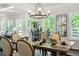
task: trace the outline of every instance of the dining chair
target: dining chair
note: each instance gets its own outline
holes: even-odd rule
[[[43,32],[41,35],[41,40],[45,40],[43,39],[47,40],[48,38],[47,32]]]
[[[53,33],[51,37],[52,40],[56,40],[58,43],[60,40],[60,35],[57,33]]]
[[[34,56],[34,49],[33,48],[27,41],[23,40],[18,40],[17,43],[17,49],[20,56]]]
[[[48,38],[48,36],[47,32],[43,32],[42,34],[41,32],[41,35],[40,46],[41,44],[46,42]],[[47,51],[42,50],[41,49],[40,52],[41,54],[41,50],[42,52],[43,57],[44,56],[47,55]]]
[[[28,37],[23,37],[22,39],[26,41],[28,41]]]
[[[16,33],[12,33],[12,38],[13,42],[18,42],[16,41],[20,39],[19,35],[15,32]]]
[[[56,33],[56,32],[52,34],[51,39],[51,44],[53,45],[57,45],[55,44],[59,43],[60,39],[60,37],[59,33]],[[51,54],[51,55],[56,56],[57,54],[57,52],[56,51],[52,51]]]
[[[7,39],[9,38],[3,37],[2,36],[1,40],[3,52],[6,56],[12,56],[13,51],[10,41]]]
[[[11,45],[12,43],[14,50],[18,51],[17,50],[16,45],[17,40],[21,39],[20,38],[19,35],[15,32],[16,33],[12,33],[11,37],[12,37]]]

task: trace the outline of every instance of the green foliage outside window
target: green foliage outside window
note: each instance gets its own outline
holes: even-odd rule
[[[55,21],[54,16],[50,16],[49,18],[47,17],[44,19],[42,19],[43,23],[42,27],[43,26],[42,28],[44,32],[46,32],[48,28],[49,28],[52,33],[54,30],[54,25],[55,27],[54,22],[55,22],[54,19]],[[30,16],[28,23],[28,25],[31,31],[32,27],[33,29],[33,21],[34,23],[36,19],[34,19],[31,17]]]
[[[44,21],[44,31],[48,31],[47,30],[49,27],[48,18],[45,18]]]
[[[50,20],[49,18],[50,22],[49,20],[50,31],[53,32],[54,30],[54,25],[55,27],[54,22],[55,22],[54,19],[55,21],[54,16],[50,16]]]
[[[33,22],[35,22],[35,20],[34,19],[30,17],[28,23],[28,25],[31,31],[32,27],[33,29]]]
[[[49,18],[45,18],[44,21],[44,31],[47,31],[48,27],[52,33],[54,30],[54,24],[55,20],[54,22],[54,16],[50,16]]]
[[[71,21],[72,29],[71,36],[74,37],[79,37],[79,13],[74,13],[76,14],[71,15]]]
[[[71,20],[72,18],[72,26],[75,27],[79,27],[79,14],[76,14],[72,15]]]

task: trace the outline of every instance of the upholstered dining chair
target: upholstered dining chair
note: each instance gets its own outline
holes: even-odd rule
[[[32,46],[26,41],[24,40],[18,40],[17,42],[17,46],[18,52],[20,56],[34,56],[34,50]]]
[[[19,35],[15,32],[16,33],[12,33],[12,38],[13,42],[18,42],[16,41],[20,39]]]
[[[43,32],[41,35],[41,40],[45,40],[43,39],[47,40],[48,38],[47,32]]]
[[[52,42],[51,40],[52,45],[55,45],[60,42],[60,37],[59,33],[56,32],[52,34],[51,38]],[[53,51],[52,50],[51,55],[56,56],[57,54],[57,52],[55,51]],[[58,52],[58,54],[59,54],[59,53]]]
[[[3,53],[7,56],[12,56],[13,51],[10,41],[7,39],[9,38],[3,37],[1,39],[2,47],[3,45],[2,49],[3,47]]]
[[[28,37],[23,37],[22,39],[26,41],[28,41]]]
[[[16,32],[11,34],[13,35],[10,37],[12,37],[12,41],[11,42],[13,46],[14,50],[16,50],[17,52],[16,46],[17,40],[21,39],[20,38],[19,36]]]
[[[53,33],[51,37],[52,40],[56,40],[58,43],[60,40],[60,35],[57,33]]]
[[[40,46],[41,44],[46,42],[48,38],[48,36],[47,32],[43,32],[42,34],[41,32],[41,35]],[[42,55],[45,56],[47,55],[47,51],[42,50],[40,50],[40,54],[41,52],[42,51]]]

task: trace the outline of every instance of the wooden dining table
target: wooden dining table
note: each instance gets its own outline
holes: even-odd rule
[[[37,43],[38,42],[28,41],[34,48],[35,49],[40,49],[41,50],[53,52],[54,51],[59,53],[60,52],[64,54],[68,52],[70,50],[70,46],[66,45],[56,44],[57,45],[52,45],[49,43],[47,43],[47,42],[40,45],[39,46],[39,42]]]
[[[75,41],[73,45],[72,45],[70,49],[72,50],[79,51],[79,40]]]

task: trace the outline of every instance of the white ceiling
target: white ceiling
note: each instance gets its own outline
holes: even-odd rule
[[[30,9],[31,10],[33,10],[34,9],[36,4],[34,3],[10,3],[6,4],[2,3],[0,5],[0,9],[1,9],[12,6],[15,8],[11,9],[15,12],[23,12]],[[51,6],[60,5],[60,3],[42,3],[41,6],[42,4],[43,8],[50,7]],[[11,13],[11,10],[8,11],[7,9],[8,13],[10,11]]]
[[[8,14],[8,15],[18,15],[18,14],[26,14],[27,13],[27,10],[31,9],[30,10],[33,10],[35,8],[35,5],[36,3],[0,3],[0,10],[2,9],[10,7],[10,6],[15,7],[11,9],[5,10],[4,11],[0,11],[0,14]],[[50,10],[51,13],[57,13],[58,12],[59,13],[59,11],[66,9],[68,10],[68,8],[71,9],[70,7],[74,8],[78,10],[79,8],[78,8],[79,4],[78,3],[42,3],[42,5],[45,11]],[[70,6],[70,7],[69,7]]]

